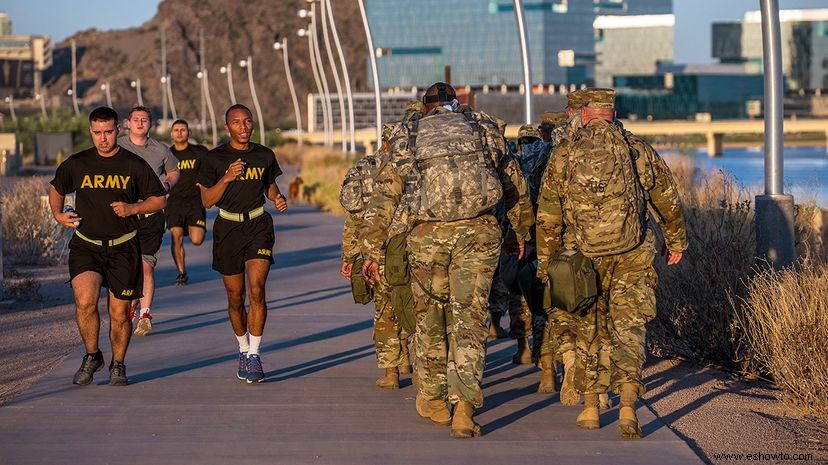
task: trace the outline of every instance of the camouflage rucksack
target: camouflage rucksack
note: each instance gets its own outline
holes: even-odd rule
[[[413,160],[411,168],[405,177],[406,189],[405,201],[413,218],[426,221],[453,221],[477,217],[493,209],[503,195],[502,187],[494,166],[490,150],[485,142],[479,125],[471,111],[458,112],[441,112],[409,122],[409,138],[407,147]]]
[[[645,197],[636,172],[634,157],[620,129],[614,124],[601,120],[578,129],[568,151],[564,165],[564,208],[579,250],[587,257],[614,255],[628,251],[640,244],[645,233]]]
[[[366,156],[356,162],[354,166],[348,171],[343,182],[340,193],[340,203],[345,210],[352,214],[358,213],[364,210],[367,206],[373,192],[374,180],[378,170],[378,161],[376,157],[372,156]]]

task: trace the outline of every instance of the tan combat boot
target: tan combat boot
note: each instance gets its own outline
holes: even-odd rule
[[[489,329],[488,339],[500,339],[507,338],[509,335],[505,328],[500,327],[500,323],[502,316],[500,315],[493,315],[492,314],[488,329]]]
[[[399,374],[407,374],[411,373],[409,352],[407,340],[403,339],[401,341],[401,362],[399,366]]]
[[[537,392],[540,393],[553,394],[558,392],[555,362],[551,354],[546,354],[541,356],[539,362],[541,370],[541,377]]]
[[[470,402],[464,401],[459,401],[454,408],[454,413],[452,418],[450,436],[454,438],[470,438],[480,436],[480,426],[473,421],[474,408]]]
[[[562,405],[571,406],[577,405],[580,401],[580,395],[576,389],[574,381],[575,377],[575,366],[576,357],[575,352],[570,350],[563,353],[562,357],[564,366],[563,380],[560,392],[560,401]]]
[[[603,394],[599,394],[599,406],[600,410],[607,410],[612,408],[613,404],[612,399],[610,398],[608,393],[601,393]]]
[[[517,351],[512,358],[512,363],[519,365],[530,364],[532,363],[530,346],[526,337],[517,339]]]
[[[452,416],[443,400],[427,400],[417,394],[415,401],[415,407],[419,415],[430,420],[436,424],[446,426],[452,424]]]
[[[386,368],[384,376],[377,379],[376,384],[378,387],[386,389],[399,389],[399,373],[397,367],[393,367],[391,368]]]
[[[588,429],[596,429],[600,428],[600,419],[598,394],[590,393],[586,393],[584,396],[584,404],[582,412],[578,416],[576,420],[576,425],[581,428]]]
[[[636,439],[642,437],[642,432],[636,414],[636,406],[639,391],[638,386],[632,383],[625,383],[621,385],[620,399],[619,418],[618,428],[622,437]]]

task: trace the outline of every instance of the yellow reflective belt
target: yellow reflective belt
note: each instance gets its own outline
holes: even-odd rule
[[[106,241],[109,247],[120,245],[132,239],[137,235],[137,231],[133,231],[117,238]],[[102,247],[104,242],[101,240],[97,240],[89,238],[81,233],[77,230],[75,230],[75,234],[82,239],[88,242]]]
[[[237,213],[229,212],[220,208],[219,211],[219,216],[230,221],[241,222],[245,221],[245,215],[242,213]],[[247,213],[247,219],[253,219],[258,217],[265,213],[264,205],[257,208]]]
[[[155,214],[157,212],[151,212],[153,213],[139,214],[137,215],[139,219],[144,219],[149,217]]]

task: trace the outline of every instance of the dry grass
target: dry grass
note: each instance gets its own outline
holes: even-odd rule
[[[333,152],[323,147],[306,145],[301,154],[301,175],[304,181],[302,188],[302,198],[324,211],[339,215],[344,215],[344,211],[339,203],[339,196],[341,184],[348,170],[353,164],[355,160],[351,158],[345,159],[340,152]]]
[[[70,236],[67,231],[56,223],[47,207],[40,198],[47,193],[47,177],[33,177],[17,182],[14,187],[0,194],[0,204],[3,214],[2,226],[3,244],[3,254],[14,262],[24,264],[57,264],[67,257],[66,245]]]
[[[771,374],[776,384],[784,390],[784,400],[810,413],[828,417],[828,355],[824,345],[828,339],[828,265],[805,261],[798,267],[780,272],[763,270],[748,280],[746,296],[738,302],[742,308],[740,320],[751,348],[754,359]]]

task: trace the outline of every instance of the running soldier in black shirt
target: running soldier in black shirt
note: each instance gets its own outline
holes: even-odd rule
[[[142,295],[141,252],[137,236],[138,214],[147,214],[161,210],[165,204],[165,190],[149,165],[142,158],[116,145],[118,115],[114,110],[100,106],[89,115],[90,129],[94,147],[70,156],[58,167],[49,192],[50,208],[55,219],[61,226],[76,229],[69,245],[69,268],[72,288],[76,305],[76,321],[87,352],[73,380],[74,384],[87,385],[92,382],[94,373],[103,367],[104,359],[98,345],[100,321],[97,305],[101,285],[108,288],[108,304],[112,358],[110,366],[110,385],[127,385],[124,361],[132,330],[128,315],[130,301]],[[75,207],[64,212],[65,195],[75,193]]]
[[[200,191],[196,183],[196,178],[202,159],[208,151],[206,147],[189,143],[190,132],[187,121],[179,119],[172,124],[171,135],[174,145],[169,148],[176,158],[180,175],[176,184],[171,188],[165,209],[167,228],[171,234],[171,251],[178,270],[176,285],[186,285],[188,280],[185,263],[184,236],[189,235],[192,245],[199,246],[203,243],[206,226],[206,211],[201,202]]]
[[[229,143],[214,148],[204,157],[197,179],[203,204],[207,209],[217,204],[220,213],[213,226],[213,268],[222,274],[227,295],[229,317],[239,344],[239,364],[237,377],[251,383],[264,381],[264,373],[259,354],[259,350],[267,313],[265,294],[265,283],[273,260],[272,256],[274,237],[272,216],[264,210],[265,197],[273,202],[276,209],[281,212],[287,211],[287,203],[274,180],[282,173],[272,149],[250,142],[253,129],[252,114],[247,107],[236,103],[225,113],[226,127],[231,139]],[[249,312],[244,310],[245,288],[248,288]]]

